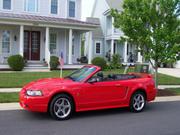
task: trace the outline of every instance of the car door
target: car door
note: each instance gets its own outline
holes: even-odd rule
[[[127,91],[127,87],[123,85],[123,81],[122,83],[119,81],[102,81],[104,82],[99,82],[89,83],[87,82],[81,85],[81,88],[79,100],[80,106],[82,109],[85,108],[93,109],[100,108],[112,107],[119,106],[126,95]]]

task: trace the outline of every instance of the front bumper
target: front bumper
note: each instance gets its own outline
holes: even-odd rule
[[[25,90],[22,90],[19,95],[20,99],[20,103],[21,107],[25,109],[26,110],[36,112],[47,112],[48,110],[48,104],[49,98],[45,96],[37,97],[31,97],[26,95],[24,91]]]

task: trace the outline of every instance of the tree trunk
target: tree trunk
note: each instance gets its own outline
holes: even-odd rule
[[[156,63],[155,66],[155,74],[154,72],[155,78],[155,85],[157,89],[158,87],[158,67]]]

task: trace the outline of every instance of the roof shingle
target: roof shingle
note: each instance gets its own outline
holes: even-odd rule
[[[4,13],[0,12],[0,19],[15,19],[21,21],[25,21],[40,22],[50,23],[61,24],[71,24],[78,25],[97,26],[100,24],[90,22],[86,22],[78,20],[73,19],[61,18],[54,17],[44,16],[33,15],[23,14],[6,13]]]

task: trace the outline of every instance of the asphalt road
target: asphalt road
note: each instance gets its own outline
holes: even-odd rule
[[[71,119],[67,121],[56,121],[51,119],[48,115],[44,114],[32,113],[25,111],[21,110],[13,111],[0,111],[0,135],[180,135],[180,101],[176,102],[169,102],[153,103],[149,104],[144,112],[140,113],[131,113],[126,109],[118,109],[98,111],[78,113]]]

